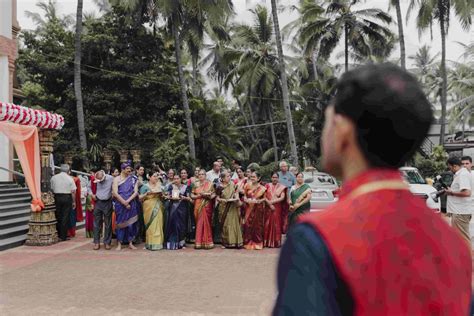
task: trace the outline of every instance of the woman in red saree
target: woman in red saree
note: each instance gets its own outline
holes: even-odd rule
[[[282,235],[281,226],[282,228],[281,221],[282,204],[286,198],[286,187],[279,183],[279,176],[276,172],[271,175],[272,182],[266,185],[265,202],[266,202],[264,232],[264,247],[275,248],[281,247],[281,239]]]
[[[206,179],[206,171],[202,168],[198,174],[198,180],[193,185],[191,197],[194,201],[194,212],[196,224],[195,249],[212,249],[214,246],[212,235],[212,215],[214,207],[215,190],[213,184]]]
[[[265,202],[265,194],[266,188],[260,184],[260,174],[257,172],[252,172],[250,176],[250,181],[245,185],[244,192],[244,201],[246,205],[245,211],[243,228],[244,230],[244,248],[250,250],[259,250],[263,249],[264,241],[264,224]]]

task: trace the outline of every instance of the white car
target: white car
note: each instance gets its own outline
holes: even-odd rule
[[[339,185],[334,177],[326,173],[315,171],[303,171],[304,179],[305,183],[309,185],[312,191],[311,206],[311,211],[318,211],[323,209],[338,201],[339,189]]]
[[[426,200],[426,205],[431,209],[435,211],[440,211],[440,202],[434,200],[433,196],[437,191],[433,186],[429,185],[421,175],[417,168],[411,167],[402,167],[399,169],[405,181],[409,184],[410,190],[414,195],[425,200]]]

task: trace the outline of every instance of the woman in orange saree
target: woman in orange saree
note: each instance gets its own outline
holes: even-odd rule
[[[244,248],[250,250],[259,250],[263,249],[264,241],[264,224],[265,202],[265,194],[266,188],[260,184],[260,174],[257,172],[252,172],[250,176],[250,181],[246,185],[244,189],[244,201],[246,205],[245,211],[243,228],[244,230]]]
[[[281,241],[282,235],[281,226],[281,220],[282,204],[286,197],[286,187],[279,183],[279,178],[278,173],[272,173],[272,182],[266,185],[265,202],[266,202],[264,232],[264,247],[275,248],[281,247]]]
[[[198,180],[193,185],[191,197],[194,201],[194,213],[196,224],[195,249],[212,249],[214,246],[212,235],[212,215],[214,207],[215,190],[213,184],[206,179],[206,171],[202,168],[198,174]]]

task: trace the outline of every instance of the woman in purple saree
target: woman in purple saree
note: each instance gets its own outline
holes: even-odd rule
[[[137,224],[138,218],[138,209],[139,207],[137,198],[138,194],[138,179],[131,174],[132,170],[130,163],[123,163],[121,167],[122,171],[121,174],[114,179],[113,194],[115,201],[116,225],[116,232],[118,244],[117,246],[117,250],[121,250],[121,243],[128,243],[130,249],[137,249],[132,243],[138,232],[138,228]]]

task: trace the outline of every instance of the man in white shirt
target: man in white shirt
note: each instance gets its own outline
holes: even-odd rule
[[[447,163],[449,168],[454,175],[453,181],[450,188],[446,190],[447,198],[447,212],[452,214],[451,221],[453,227],[460,232],[469,244],[471,248],[471,243],[469,229],[469,225],[472,215],[474,206],[472,202],[471,195],[473,189],[472,186],[472,177],[470,173],[467,169],[462,167],[461,158],[453,157],[448,159]]]
[[[220,176],[221,164],[217,161],[213,163],[213,169],[207,172],[207,176],[206,174],[207,180],[208,180],[213,183],[216,181],[216,178],[218,181]]]
[[[56,225],[59,239],[62,241],[67,241],[67,232],[69,221],[70,212],[75,206],[75,196],[76,186],[72,177],[68,174],[69,170],[69,164],[62,164],[60,168],[61,172],[51,178],[51,189],[54,193],[56,210],[55,212],[57,223]]]

